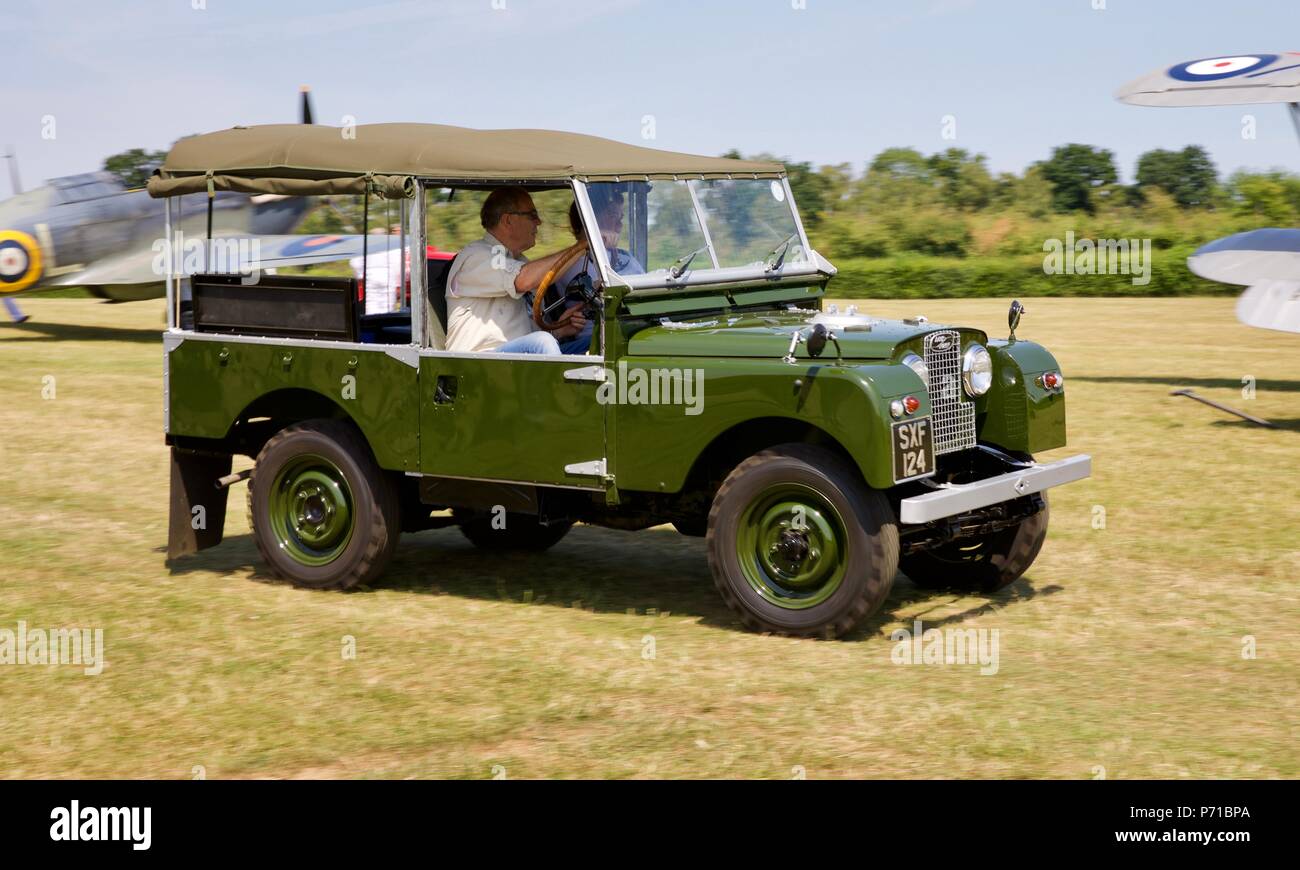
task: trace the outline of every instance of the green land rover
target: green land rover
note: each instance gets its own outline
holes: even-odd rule
[[[579,522],[635,531],[670,522],[683,534],[703,537],[716,588],[749,628],[792,635],[842,635],[882,605],[899,569],[920,586],[992,591],[1015,581],[1037,557],[1049,525],[1045,489],[1089,475],[1087,456],[1038,465],[1031,455],[1066,444],[1064,385],[1057,362],[1043,346],[1014,337],[1020,306],[1013,304],[1009,339],[917,319],[883,320],[822,304],[835,268],[809,245],[782,165],[680,154],[540,129],[480,131],[420,123],[354,127],[282,126],[238,128],[181,140],[148,184],[152,195],[173,200],[225,189],[272,196],[355,195],[400,211],[406,264],[409,304],[381,315],[363,313],[364,281],[317,275],[187,273],[169,261],[164,390],[166,443],[171,446],[170,560],[220,543],[229,485],[247,476],[250,525],[262,557],[275,573],[303,587],[345,589],[381,578],[402,533],[454,524],[479,548],[545,550]],[[532,314],[539,329],[549,328],[562,305],[582,305],[594,326],[585,355],[446,351],[448,259],[426,259],[428,209],[458,191],[504,187],[571,194],[590,266],[562,287],[539,286]],[[230,474],[235,453],[255,458],[251,472]]]

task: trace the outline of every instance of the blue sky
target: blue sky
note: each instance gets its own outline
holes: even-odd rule
[[[297,87],[312,85],[318,123],[424,121],[475,127],[567,129],[641,144],[644,117],[654,116],[655,147],[714,155],[731,147],[821,163],[863,163],[886,146],[903,145],[929,152],[953,145],[988,155],[992,169],[1018,171],[1069,140],[1113,149],[1126,179],[1143,150],[1203,144],[1224,173],[1240,167],[1300,169],[1300,148],[1283,106],[1257,106],[1258,139],[1241,139],[1242,108],[1160,109],[1125,106],[1112,99],[1118,86],[1162,65],[1209,56],[1300,49],[1300,4],[1291,0],[945,0],[438,0],[385,2],[209,0],[125,0],[121,2],[9,1],[0,23],[6,49],[0,68],[10,86],[0,143],[15,145],[26,187],[43,178],[98,168],[104,156],[131,147],[164,148],[181,135],[243,124],[285,122],[296,118]],[[941,138],[943,116],[956,116],[956,142]],[[56,138],[41,138],[43,117],[54,116]]]

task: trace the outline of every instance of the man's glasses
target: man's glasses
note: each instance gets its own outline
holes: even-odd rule
[[[509,211],[504,213],[509,214],[526,216],[535,221],[540,222],[540,217],[539,212],[535,209],[524,211]]]

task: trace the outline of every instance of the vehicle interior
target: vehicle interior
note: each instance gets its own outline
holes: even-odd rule
[[[363,268],[360,256],[307,266],[293,266],[265,270],[254,280],[236,274],[208,273],[192,275],[189,285],[195,331],[274,337],[292,337],[370,344],[410,345],[413,340],[410,274],[402,267],[401,306],[379,311],[367,304],[364,274],[383,277],[383,266],[371,271],[385,257],[384,246],[376,241]],[[425,215],[443,217],[428,220],[425,268],[428,308],[425,324],[426,348],[444,351],[447,322],[446,282],[457,250],[483,234],[477,220],[478,208],[491,187],[425,189]],[[573,197],[570,187],[529,188],[543,221],[533,256],[544,255],[559,245],[574,243],[566,216]],[[336,197],[320,206],[342,215],[349,209],[362,219],[339,229],[346,233],[359,224],[369,228],[400,225],[403,241],[409,243],[411,215],[389,209],[374,214],[362,206],[359,196],[352,203]],[[303,229],[322,231],[334,229],[334,225],[308,222]]]

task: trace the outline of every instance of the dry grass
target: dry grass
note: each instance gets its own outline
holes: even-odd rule
[[[64,299],[25,301],[32,323],[0,327],[0,625],[103,627],[109,663],[100,677],[70,667],[0,666],[0,775],[11,777],[187,777],[200,764],[209,777],[488,777],[498,767],[509,777],[791,777],[802,767],[808,777],[1091,777],[1100,765],[1109,777],[1294,777],[1300,774],[1300,696],[1296,470],[1300,439],[1300,337],[1244,329],[1233,321],[1231,300],[1032,300],[1020,334],[1054,348],[1068,377],[1071,446],[1094,455],[1095,477],[1053,495],[1053,529],[1040,559],[1024,580],[993,598],[924,593],[901,576],[884,611],[844,642],[797,641],[743,633],[713,592],[701,543],[664,528],[632,534],[581,526],[545,557],[478,554],[453,529],[407,536],[382,587],[353,594],[305,592],[271,581],[257,562],[236,490],[225,543],[170,573],[164,566],[167,466],[161,431],[160,304],[110,305]],[[889,633],[919,618],[928,624],[1000,630],[1000,672],[982,677],[977,668],[892,665]],[[875,315],[918,314],[1004,333],[1003,302],[858,302]],[[1285,423],[1282,430],[1261,431],[1167,392],[1181,385]],[[1242,401],[1241,376],[1258,377],[1258,399]],[[1244,635],[1257,638],[1258,658],[1242,659]],[[356,638],[357,660],[340,656],[345,634]],[[41,399],[43,376],[55,376],[56,399]],[[1106,529],[1092,528],[1096,505],[1106,509]]]

